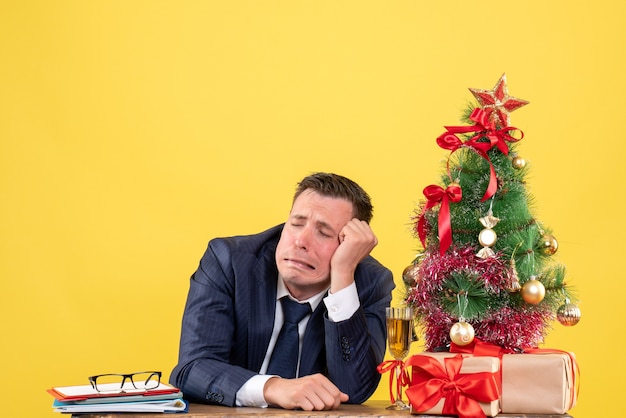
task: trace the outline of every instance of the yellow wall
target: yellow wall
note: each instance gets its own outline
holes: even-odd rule
[[[376,214],[373,224],[380,241],[374,255],[393,270],[400,285],[400,273],[411,260],[418,243],[409,233],[409,219],[425,185],[438,182],[445,153],[434,141],[446,124],[457,124],[461,110],[471,98],[468,87],[491,89],[502,73],[507,72],[509,92],[532,103],[512,114],[512,124],[526,132],[519,149],[530,165],[529,186],[536,198],[536,216],[555,233],[560,245],[556,258],[567,266],[569,281],[577,288],[583,317],[578,327],[566,328],[557,323],[544,346],[575,351],[583,373],[579,404],[571,413],[577,418],[617,415],[621,407],[621,378],[626,368],[619,358],[624,312],[622,249],[625,130],[623,122],[626,66],[623,59],[625,6],[619,1],[377,1],[127,1],[3,1],[0,10],[0,309],[2,338],[0,391],[4,399],[1,416],[53,416],[47,387],[85,383],[88,374],[160,369],[168,376],[176,361],[180,319],[189,280],[210,237],[255,232],[284,220],[296,180],[315,170],[335,171],[359,181],[373,196]],[[386,376],[374,397],[387,399]]]

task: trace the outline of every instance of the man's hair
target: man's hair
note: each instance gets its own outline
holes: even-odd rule
[[[323,196],[335,198],[342,198],[352,203],[354,210],[354,216],[358,219],[366,222],[369,224],[373,216],[373,208],[370,197],[357,183],[345,177],[331,173],[318,172],[305,177],[302,181],[298,183],[294,196],[293,201],[302,193],[306,190],[311,190]]]

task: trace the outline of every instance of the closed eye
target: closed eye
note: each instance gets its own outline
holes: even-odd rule
[[[319,232],[320,236],[321,235],[325,238],[333,238],[333,236],[328,233],[325,232],[321,230]]]

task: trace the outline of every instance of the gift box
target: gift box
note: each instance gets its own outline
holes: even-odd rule
[[[496,357],[474,356],[464,354],[425,352],[411,357],[405,362],[405,367],[412,367],[410,383],[405,393],[411,406],[411,414],[457,415],[461,418],[488,417],[495,417],[500,410],[500,386],[499,375],[500,359]]]
[[[501,405],[502,413],[547,414],[564,414],[575,405],[577,396],[576,377],[577,379],[577,364],[573,354],[554,350],[537,350],[532,354],[506,354],[502,356],[502,390]]]

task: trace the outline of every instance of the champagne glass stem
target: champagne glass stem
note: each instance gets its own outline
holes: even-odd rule
[[[396,372],[397,392],[397,400],[396,402],[400,404],[404,404],[403,400],[402,399],[402,375],[401,366],[397,366],[396,368]]]

